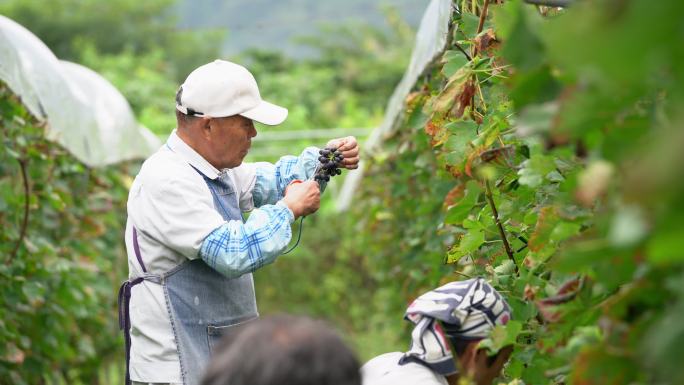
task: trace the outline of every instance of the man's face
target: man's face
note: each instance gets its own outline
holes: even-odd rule
[[[257,135],[257,133],[252,120],[239,115],[220,118],[210,118],[207,123],[208,127],[205,128],[205,137],[207,140],[207,160],[218,169],[231,168],[239,166],[245,157],[251,145],[251,139]]]

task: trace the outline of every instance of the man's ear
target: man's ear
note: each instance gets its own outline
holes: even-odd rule
[[[208,117],[203,117],[199,119],[198,120],[198,121],[201,127],[203,136],[207,139],[208,139],[211,133],[211,127],[212,119]]]

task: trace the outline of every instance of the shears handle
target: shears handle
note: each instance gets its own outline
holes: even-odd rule
[[[291,181],[285,189],[284,194],[287,194],[287,191],[289,187],[295,184],[303,183],[303,181],[298,179],[294,179],[296,180]]]

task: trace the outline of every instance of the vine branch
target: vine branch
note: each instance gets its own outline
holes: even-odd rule
[[[27,229],[29,216],[29,206],[30,192],[27,173],[26,168],[26,161],[22,159],[17,159],[19,163],[24,187],[24,214],[19,238],[16,243],[14,248],[9,257],[5,262],[6,266],[13,260],[17,253],[19,248],[25,237]]]
[[[575,0],[525,0],[525,2],[529,4],[546,6],[555,7],[567,7],[572,4]]]
[[[509,258],[514,264],[515,268],[516,275],[519,274],[519,269],[517,264],[514,258],[510,245],[508,241],[502,224],[499,217],[497,209],[494,202],[489,181],[485,181],[486,189],[486,196],[490,206],[492,210],[493,215],[498,228],[507,254]]]
[[[480,15],[480,17],[476,35],[482,32],[487,14],[489,2],[489,0],[485,0],[484,3],[482,11]]]

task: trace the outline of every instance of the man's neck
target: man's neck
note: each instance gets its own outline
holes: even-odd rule
[[[186,130],[187,129],[177,128],[176,131],[176,135],[184,142],[196,152],[199,154],[202,154],[198,150],[196,145]]]

